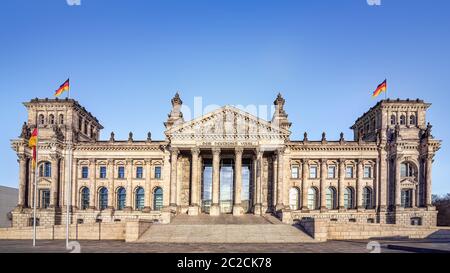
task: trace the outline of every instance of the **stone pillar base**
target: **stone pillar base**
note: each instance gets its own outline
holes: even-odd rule
[[[220,214],[220,209],[219,205],[215,204],[216,205],[212,205],[210,208],[210,216],[219,216]]]
[[[281,219],[283,223],[288,224],[293,224],[293,222],[292,215],[290,210],[286,210],[286,209],[282,211],[282,215]]]
[[[198,206],[190,206],[188,210],[188,215],[193,216],[198,216],[200,214],[200,210]]]
[[[234,206],[233,207],[233,216],[242,216],[244,213],[244,211],[242,207],[240,206],[242,205],[236,205]]]
[[[256,204],[254,208],[254,215],[262,215],[262,205],[260,204]]]
[[[275,208],[276,211],[280,211],[284,209],[284,206],[281,204],[277,204]]]
[[[142,212],[147,213],[151,212],[151,207],[144,207],[144,210],[143,208]]]

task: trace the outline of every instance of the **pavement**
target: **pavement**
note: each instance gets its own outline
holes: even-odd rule
[[[81,253],[369,253],[373,250],[367,247],[367,241],[331,241],[323,243],[271,244],[205,244],[199,243],[193,244],[161,243],[127,243],[120,241],[80,241]],[[0,240],[0,253],[66,253],[70,252],[65,249],[65,241],[37,241],[37,247],[33,248],[31,240]],[[400,253],[406,251],[389,249],[383,244],[380,249],[382,253]]]

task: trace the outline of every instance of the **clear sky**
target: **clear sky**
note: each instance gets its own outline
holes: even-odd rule
[[[434,136],[444,141],[434,164],[434,192],[439,194],[450,193],[450,183],[446,170],[450,170],[448,142],[450,138],[449,120],[450,54],[450,0],[381,0],[381,6],[369,6],[365,0],[214,0],[81,0],[81,6],[68,6],[65,0],[3,0],[0,4],[0,112],[2,120],[0,144],[0,170],[2,174],[0,184],[17,187],[18,167],[16,156],[10,146],[10,139],[18,137],[27,112],[21,103],[36,97],[52,97],[54,91],[69,75],[72,82],[72,96],[99,118],[105,129],[101,135],[104,140],[114,130],[118,139],[127,139],[129,131],[133,131],[136,139],[144,139],[151,130],[155,139],[163,139],[164,123],[170,110],[170,100],[178,89],[185,103],[192,108],[195,95],[203,98],[203,104],[271,105],[278,91],[286,97],[286,109],[292,122],[293,139],[301,139],[304,131],[308,131],[311,139],[320,139],[321,133],[326,130],[329,139],[338,139],[342,130],[351,139],[350,127],[358,117],[377,102],[369,95],[379,83],[387,77],[390,98],[421,98],[433,104],[427,119],[434,125]]]

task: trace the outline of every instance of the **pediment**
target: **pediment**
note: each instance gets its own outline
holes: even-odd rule
[[[171,142],[184,141],[256,141],[283,142],[289,138],[290,131],[278,127],[267,121],[250,114],[232,106],[225,106],[203,116],[176,126],[166,131],[166,135]]]
[[[402,187],[415,187],[417,185],[417,181],[413,178],[408,178],[410,177],[403,179],[401,182]]]

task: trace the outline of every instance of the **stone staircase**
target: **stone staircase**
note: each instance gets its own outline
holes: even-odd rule
[[[174,218],[171,224],[166,225],[160,224],[154,224],[141,236],[137,242],[166,243],[314,243],[315,240],[302,231],[293,226],[283,224],[275,217],[267,215],[261,217],[251,215],[239,217],[235,217],[230,215],[225,215],[217,217],[212,217],[208,215],[194,216],[181,215]]]

